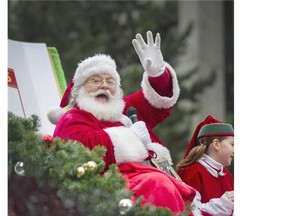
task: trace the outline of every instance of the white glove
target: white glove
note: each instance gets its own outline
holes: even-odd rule
[[[138,121],[136,122],[130,126],[130,128],[138,137],[142,142],[146,145],[151,142],[151,140],[150,135],[146,126],[145,122],[141,121]]]
[[[165,69],[165,67],[163,57],[160,48],[161,39],[159,33],[156,34],[155,43],[156,44],[154,44],[152,32],[148,30],[147,35],[147,45],[140,34],[136,34],[136,39],[133,39],[132,42],[133,45],[135,50],[138,55],[142,65],[147,74],[152,77],[157,77],[163,74]]]

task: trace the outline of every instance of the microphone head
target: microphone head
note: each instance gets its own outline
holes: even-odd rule
[[[137,122],[138,121],[137,112],[136,108],[134,107],[129,107],[127,110],[127,114],[130,119],[132,122],[133,123]]]
[[[136,115],[137,115],[137,111],[135,107],[130,107],[127,109],[127,113],[128,117],[130,117]]]

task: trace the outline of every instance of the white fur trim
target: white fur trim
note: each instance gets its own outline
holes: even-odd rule
[[[93,56],[85,59],[85,60],[78,64],[73,80],[74,84],[74,87],[78,87],[82,85],[90,76],[102,73],[111,75],[115,80],[118,86],[120,86],[120,77],[117,71],[116,64],[114,60],[109,55],[101,54],[97,54]]]
[[[166,147],[158,143],[154,142],[150,143],[149,143],[146,145],[147,149],[152,151],[156,153],[157,155],[156,159],[160,159],[163,158],[167,159],[170,165],[173,165],[172,159],[169,151]]]
[[[203,216],[202,212],[201,211],[195,202],[193,201],[190,206],[190,208],[194,216]]]
[[[47,116],[49,120],[51,123],[56,125],[58,121],[65,112],[66,112],[64,108],[58,107],[54,107],[50,108],[47,114]]]
[[[128,116],[124,115],[122,115],[119,120],[125,127],[130,127],[132,124],[132,122]]]
[[[103,130],[108,133],[113,144],[114,148],[114,153],[117,165],[118,164],[130,162],[141,162],[147,158],[148,156],[148,152],[143,143],[139,140],[137,136],[133,131],[128,128],[122,126],[120,127],[113,127],[105,129]]]
[[[165,63],[165,67],[167,67],[170,72],[172,79],[172,83],[173,87],[172,92],[173,90],[173,95],[171,98],[167,97],[164,97],[158,94],[153,88],[150,83],[148,79],[148,76],[146,72],[143,74],[143,78],[141,84],[145,98],[148,100],[151,105],[155,107],[160,109],[163,108],[169,108],[173,106],[176,102],[177,101],[180,94],[180,90],[177,77],[174,69],[166,62]]]

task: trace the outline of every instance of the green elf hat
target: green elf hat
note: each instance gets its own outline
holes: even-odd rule
[[[231,124],[221,123],[213,123],[205,125],[200,129],[200,130],[198,134],[197,139],[204,137],[219,136],[234,136],[234,132],[233,128]]]

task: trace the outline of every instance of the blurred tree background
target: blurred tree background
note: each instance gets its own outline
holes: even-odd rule
[[[181,33],[178,29],[178,18],[177,1],[8,1],[8,35],[9,39],[20,41],[46,43],[48,47],[56,47],[59,53],[67,83],[72,78],[78,62],[96,53],[106,53],[111,55],[115,60],[122,79],[122,85],[125,95],[139,89],[143,72],[141,64],[131,42],[137,32],[146,35],[146,31],[151,30],[155,35],[158,31],[161,35],[161,49],[165,60],[175,67],[179,61],[180,56],[185,54],[188,35],[193,33],[193,23],[189,23]],[[160,137],[170,150],[175,164],[182,158],[182,154],[189,142],[191,135],[191,116],[198,112],[197,103],[199,97],[204,90],[212,86],[218,75],[213,70],[208,77],[197,78],[189,87],[182,85],[183,81],[194,76],[198,73],[198,68],[178,73],[179,84],[181,89],[179,101],[187,101],[197,104],[191,108],[184,108],[178,103],[167,121],[155,129]],[[233,105],[228,114],[233,116]],[[233,101],[233,95],[229,95],[228,101]]]

